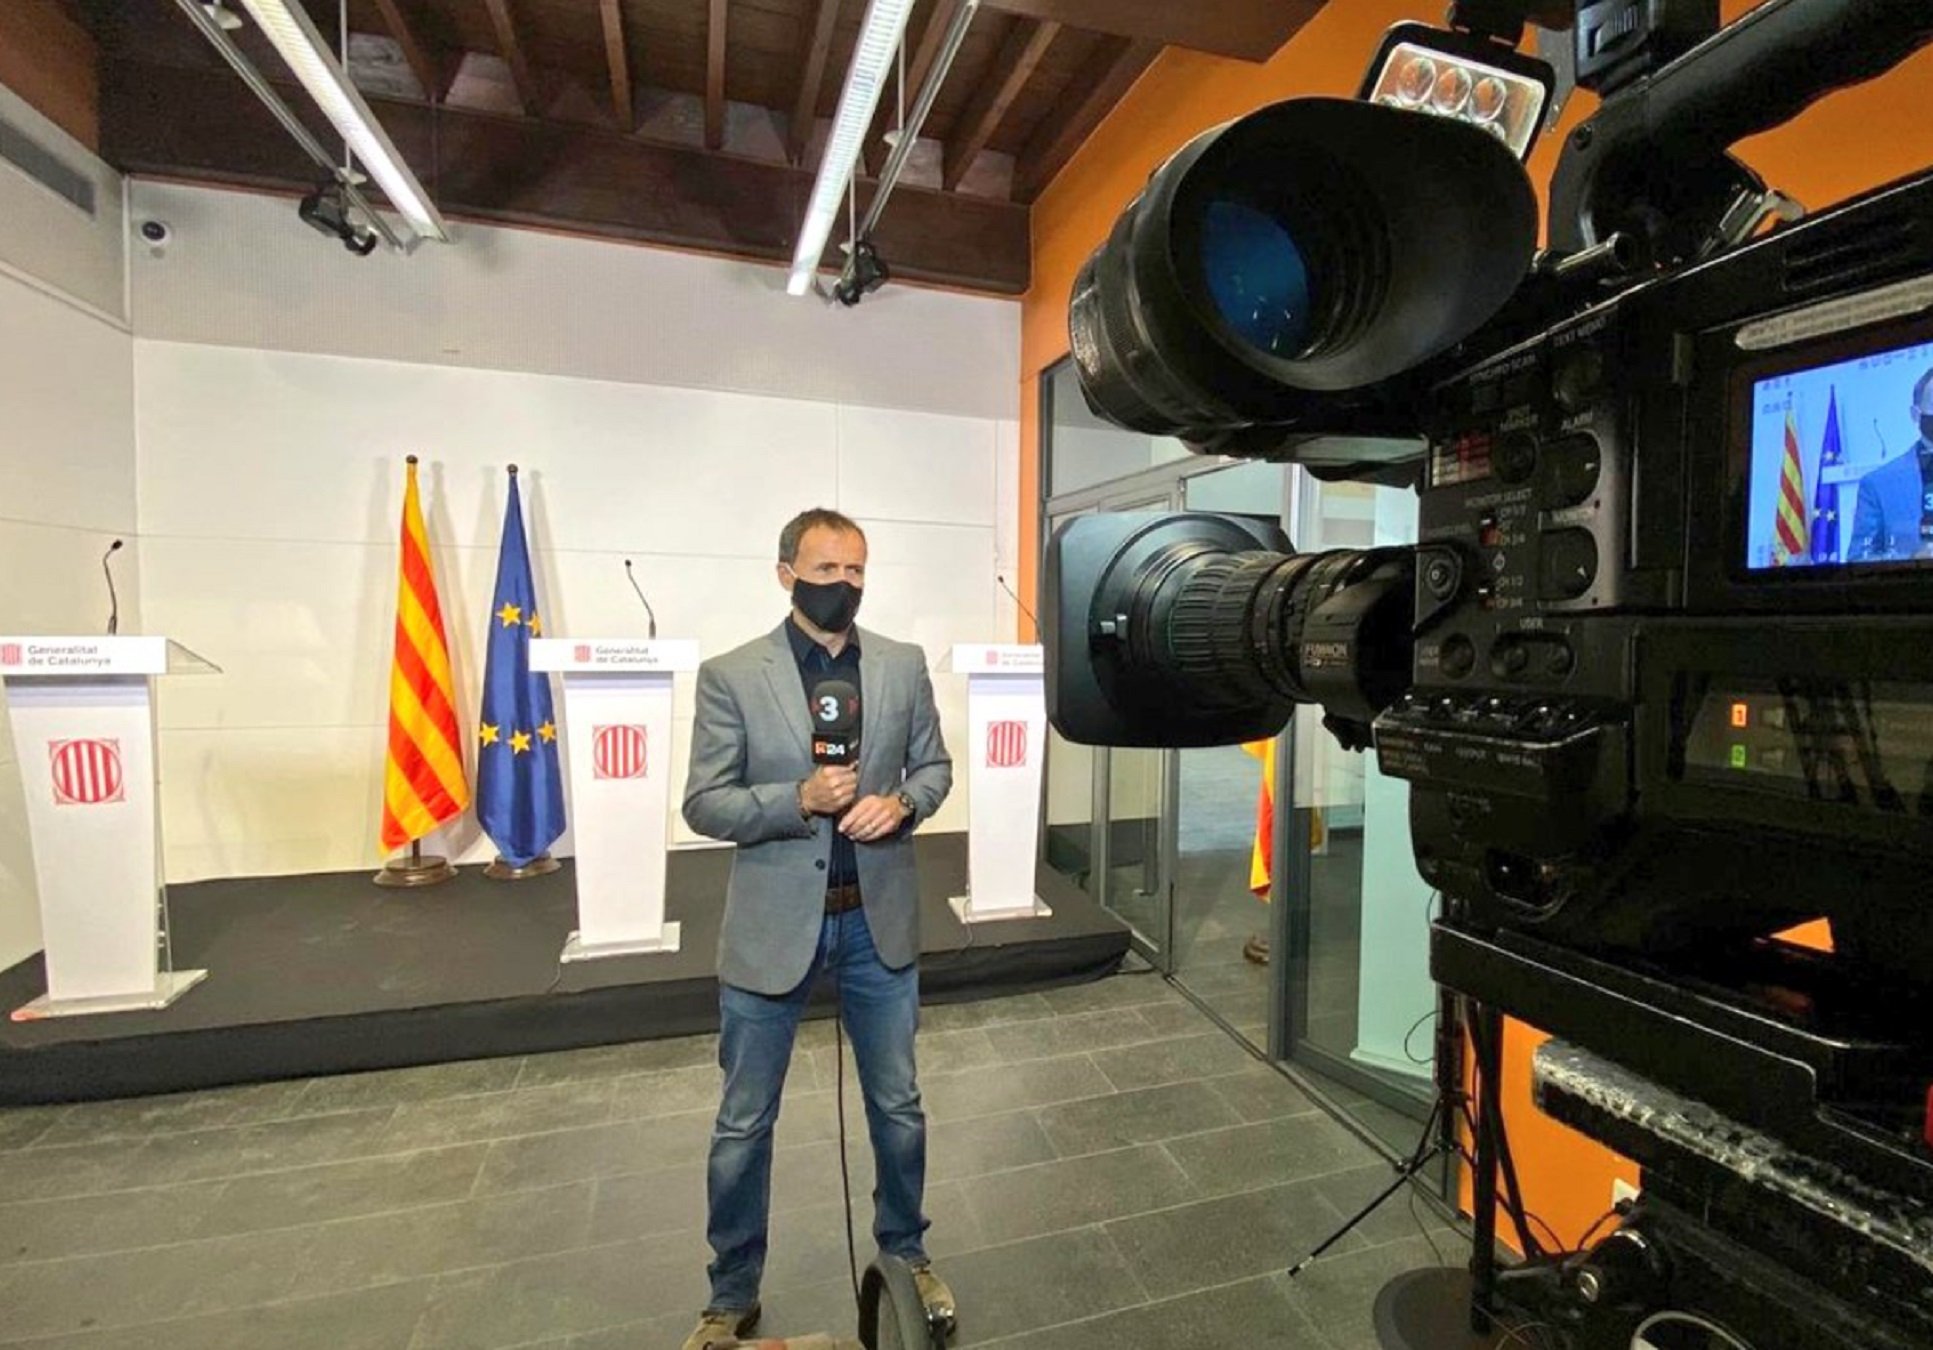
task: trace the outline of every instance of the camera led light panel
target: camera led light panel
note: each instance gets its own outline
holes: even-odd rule
[[[1381,104],[1464,122],[1489,132],[1505,142],[1520,158],[1526,155],[1535,138],[1548,96],[1547,86],[1536,79],[1476,60],[1404,40],[1391,46],[1370,88],[1369,99]]]

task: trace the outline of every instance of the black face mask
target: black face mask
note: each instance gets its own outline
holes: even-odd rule
[[[820,631],[832,634],[843,633],[852,626],[860,606],[862,591],[849,582],[815,583],[796,577],[792,593],[793,603],[800,613]]]
[[[1929,445],[1933,445],[1933,414],[1922,414],[1919,419],[1919,423],[1922,441]]]

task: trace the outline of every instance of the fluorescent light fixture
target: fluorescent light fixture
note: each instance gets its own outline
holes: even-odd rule
[[[870,0],[802,225],[787,288],[789,295],[800,296],[807,294],[841,209],[842,198],[857,166],[860,152],[910,15],[914,0]],[[252,6],[259,0],[245,0]]]
[[[262,31],[395,207],[420,237],[450,242],[444,221],[297,0],[240,0]]]

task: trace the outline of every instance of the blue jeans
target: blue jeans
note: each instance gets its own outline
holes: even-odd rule
[[[774,1127],[801,1013],[822,970],[838,980],[844,1024],[859,1074],[875,1161],[874,1236],[881,1251],[912,1261],[924,1260],[923,1236],[929,1224],[922,1213],[926,1127],[916,1076],[914,1042],[919,1010],[917,965],[892,972],[878,958],[862,909],[824,919],[818,953],[802,983],[784,996],[765,996],[722,984],[720,1058],[725,1087],[710,1146],[708,1177],[711,1309],[745,1311],[757,1304],[767,1248]]]

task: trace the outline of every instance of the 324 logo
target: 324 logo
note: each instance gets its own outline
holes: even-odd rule
[[[125,786],[123,766],[118,740],[106,739],[53,740],[49,745],[55,802],[59,805],[99,805],[123,800]]]
[[[991,768],[1010,768],[1019,766],[1026,761],[1028,748],[1028,727],[1024,721],[1014,720],[992,721],[988,727],[986,750],[986,765]]]

